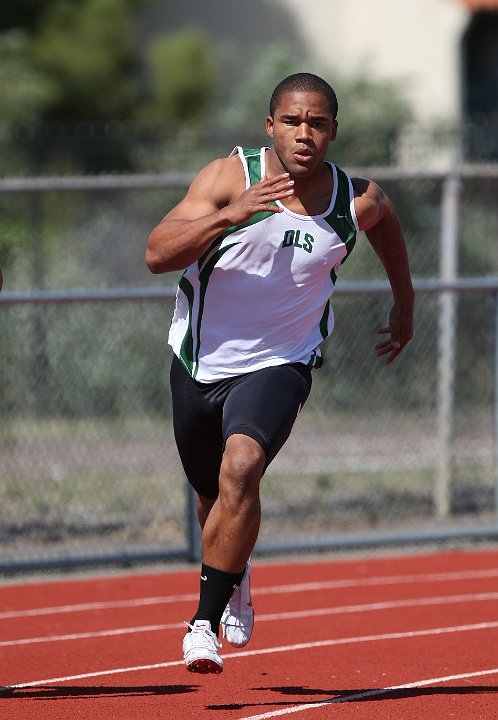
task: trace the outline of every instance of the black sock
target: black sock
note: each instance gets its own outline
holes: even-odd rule
[[[239,585],[245,572],[233,573],[225,572],[211,567],[203,563],[201,569],[200,592],[200,599],[198,608],[196,613],[192,619],[191,624],[196,620],[209,620],[211,624],[211,629],[218,636],[221,617],[225,608],[233,593],[235,587]]]

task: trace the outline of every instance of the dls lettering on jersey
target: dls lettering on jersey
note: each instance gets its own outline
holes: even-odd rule
[[[311,254],[313,247],[314,237],[308,233],[305,233],[301,242],[300,239],[300,229],[296,230],[289,230],[285,231],[283,240],[282,247],[289,247],[293,246],[299,248],[301,248],[307,252]]]

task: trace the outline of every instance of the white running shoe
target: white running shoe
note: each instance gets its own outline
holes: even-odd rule
[[[199,673],[221,673],[223,670],[223,661],[218,652],[221,644],[216,636],[211,630],[211,626],[210,621],[204,620],[196,620],[192,625],[188,624],[190,631],[185,636],[183,640],[183,650],[184,660],[188,671]]]
[[[253,630],[254,620],[254,610],[252,605],[250,587],[250,570],[251,558],[249,558],[240,586],[235,589],[231,598],[223,613],[220,624],[222,628],[223,636],[233,647],[243,647],[249,642]]]

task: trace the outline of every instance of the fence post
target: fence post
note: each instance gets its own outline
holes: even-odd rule
[[[451,451],[453,429],[454,401],[456,300],[455,290],[442,290],[439,299],[438,367],[438,428],[439,448],[436,479],[434,491],[434,500],[437,519],[448,518],[450,511]],[[454,281],[457,276],[458,248],[458,219],[461,178],[453,168],[443,180],[441,214],[440,259],[440,277],[442,281]]]

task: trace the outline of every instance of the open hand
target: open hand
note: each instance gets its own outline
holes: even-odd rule
[[[390,312],[389,321],[389,325],[378,330],[378,334],[389,334],[390,338],[376,344],[374,348],[377,357],[388,356],[384,364],[390,364],[400,353],[405,346],[411,339],[413,335],[413,308],[403,311],[395,303]]]
[[[282,212],[282,208],[275,204],[275,201],[283,199],[293,194],[294,181],[290,179],[288,172],[271,178],[263,177],[261,181],[248,188],[235,200],[226,207],[226,211],[229,215],[233,225],[238,225],[250,219],[256,214],[260,212]]]

